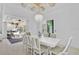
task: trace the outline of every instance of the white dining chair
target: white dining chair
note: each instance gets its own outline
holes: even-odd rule
[[[40,45],[40,40],[37,38],[33,38],[32,41],[33,39],[32,43],[33,41],[33,46],[32,47],[34,56],[35,55],[43,55],[46,50],[47,49],[43,49],[45,48]]]
[[[27,35],[24,35],[23,39],[24,41],[24,46],[26,49],[26,53],[29,54],[31,52],[32,55],[32,37]],[[30,51],[29,52],[29,50],[30,50]]]
[[[69,38],[65,47],[62,51],[55,55],[67,55],[68,54],[68,50],[70,46],[72,40],[72,36],[70,37]],[[54,51],[50,51],[51,56],[53,52]]]

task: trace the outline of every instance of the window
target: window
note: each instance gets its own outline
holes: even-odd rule
[[[54,20],[48,20],[47,23],[47,32],[50,33],[54,33]]]
[[[44,23],[42,29],[43,27],[43,35],[47,37],[51,37],[56,38],[56,35],[55,30],[56,32],[55,27],[55,20],[47,20],[45,23],[45,25]]]

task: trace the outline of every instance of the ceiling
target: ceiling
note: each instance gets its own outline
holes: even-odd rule
[[[32,11],[28,8],[26,9],[22,7],[20,3],[5,3],[4,5],[3,3],[4,9],[4,13],[10,15],[18,17],[21,17],[29,19],[29,17],[35,14],[36,14],[36,13]],[[44,15],[48,13],[55,12],[58,10],[62,9],[60,8],[65,8],[71,6],[72,5],[73,7],[73,4],[69,3],[71,4],[65,3],[57,3],[54,7],[50,8],[49,8],[45,11],[43,13]],[[1,15],[1,8],[0,10],[0,17]],[[1,7],[1,3],[0,5]]]

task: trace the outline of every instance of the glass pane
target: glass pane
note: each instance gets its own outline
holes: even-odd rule
[[[48,33],[54,33],[54,20],[49,20],[48,19],[47,24]]]

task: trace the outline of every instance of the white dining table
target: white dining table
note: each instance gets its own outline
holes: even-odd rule
[[[55,38],[45,37],[41,37],[40,39],[39,37],[40,43],[40,44],[48,47],[47,51],[48,49],[47,54],[50,54],[50,50],[51,48],[55,48],[61,40],[62,39]]]
[[[51,47],[53,47],[53,48],[57,46],[57,45],[61,40],[62,39],[48,37],[43,37],[45,36],[40,37],[33,35],[32,37],[38,38],[40,42],[40,44]]]
[[[50,52],[51,47],[52,48],[55,48],[61,40],[61,39],[56,38],[46,37],[43,36],[39,37],[35,35],[33,35],[30,37],[38,38],[40,42],[40,46],[41,45],[49,47],[47,49],[47,54],[51,53]]]
[[[46,37],[43,37],[39,38],[39,39],[42,45],[48,46],[53,48],[57,46],[57,45],[60,41],[62,39],[54,38]]]

